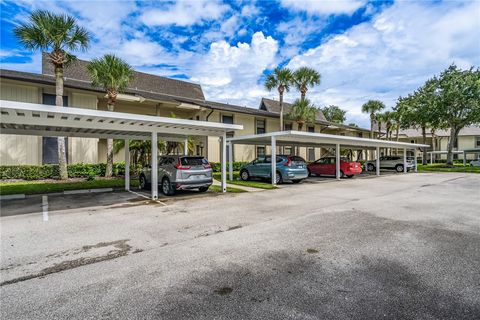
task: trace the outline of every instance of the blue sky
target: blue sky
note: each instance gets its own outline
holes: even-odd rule
[[[480,65],[480,1],[406,1],[330,0],[228,1],[204,0],[166,1],[58,1],[18,0],[1,2],[1,42],[0,61],[3,68],[33,72],[41,72],[40,53],[25,51],[11,34],[14,26],[26,20],[30,12],[36,9],[46,9],[75,16],[80,24],[90,31],[93,40],[89,51],[76,53],[81,59],[88,59],[112,52],[122,57],[138,70],[200,83],[208,99],[257,108],[261,97],[277,98],[276,92],[267,92],[263,86],[264,76],[277,66],[286,66],[294,69],[305,65],[317,69],[322,75],[322,84],[310,90],[306,95],[319,107],[334,104],[347,110],[347,120],[368,127],[368,116],[361,113],[361,105],[369,99],[380,99],[392,108],[398,96],[407,94],[452,63],[464,68]],[[287,96],[287,100],[294,100],[299,94],[293,89]]]

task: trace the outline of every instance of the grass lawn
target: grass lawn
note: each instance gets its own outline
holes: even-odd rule
[[[274,189],[278,188],[274,186],[267,182],[261,181],[245,181],[239,180],[240,178],[239,173],[240,172],[237,171],[233,172],[233,181],[227,179],[227,183],[229,184],[243,186],[255,188],[266,189]],[[215,180],[221,181],[221,173],[215,172],[217,173],[213,173],[213,176]],[[228,174],[227,172],[227,176],[228,178]]]
[[[227,192],[234,193],[236,193],[249,192],[247,191],[235,188],[227,187]],[[216,185],[212,185],[209,187],[209,191],[216,192],[222,192],[221,186]]]
[[[448,166],[444,163],[438,163],[436,164],[418,165],[418,171],[426,171],[430,172],[434,171],[443,172],[457,172],[476,173],[480,173],[480,167],[463,166],[462,164],[454,164],[454,167]]]
[[[59,192],[67,190],[87,189],[106,188],[113,188],[124,187],[124,179],[120,178],[114,178],[111,179],[81,180],[63,182],[59,181],[58,182],[50,180],[46,181],[41,180],[33,181],[0,182],[0,195],[19,194],[35,194]],[[138,186],[138,179],[131,179],[131,186],[134,187]]]

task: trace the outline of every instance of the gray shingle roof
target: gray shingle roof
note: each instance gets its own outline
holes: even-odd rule
[[[134,77],[129,87],[132,90],[169,95],[203,100],[205,99],[201,86],[198,84],[188,82],[144,73],[136,71],[134,71]],[[77,60],[66,68],[64,71],[64,76],[68,79],[73,79],[88,82],[92,81],[86,71],[86,66],[89,61]],[[54,76],[54,68],[48,59],[48,54],[44,53],[42,55],[42,74]]]

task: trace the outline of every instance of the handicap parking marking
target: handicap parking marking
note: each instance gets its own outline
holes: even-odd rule
[[[43,220],[44,222],[48,222],[49,220],[48,212],[49,208],[48,201],[48,196],[44,195],[43,197],[42,195],[42,204]]]

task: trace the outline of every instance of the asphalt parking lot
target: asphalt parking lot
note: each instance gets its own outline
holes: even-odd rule
[[[177,319],[181,318],[218,319],[479,319],[480,312],[480,175],[449,173],[388,174],[370,179],[346,179],[332,183],[304,183],[270,191],[197,197],[163,203],[144,200],[132,201],[126,193],[113,193],[118,200],[115,204],[83,199],[84,205],[67,208],[57,207],[44,223],[41,211],[1,216],[1,279],[0,294],[2,319],[111,319]]]

